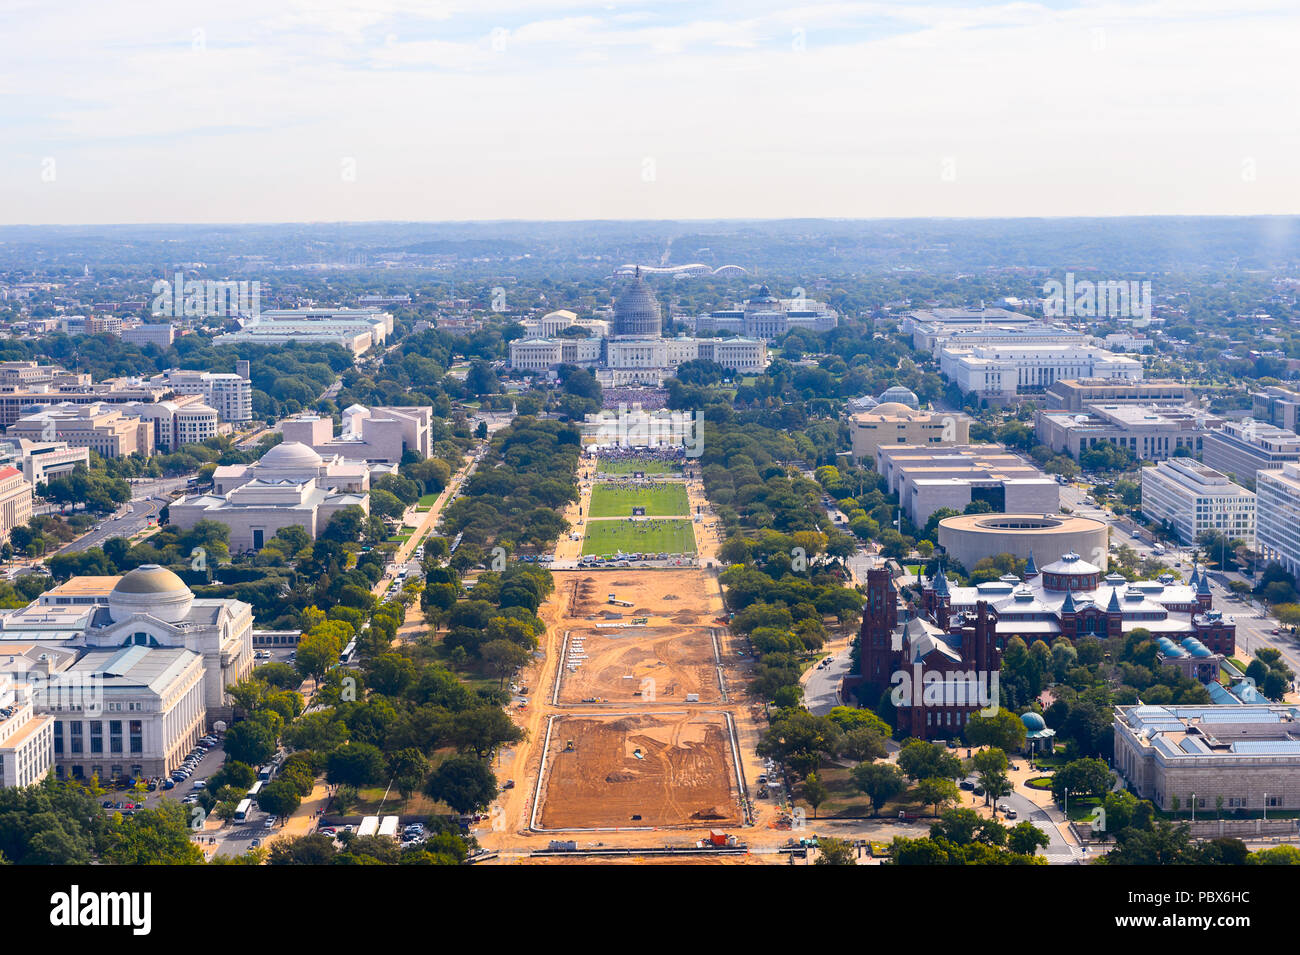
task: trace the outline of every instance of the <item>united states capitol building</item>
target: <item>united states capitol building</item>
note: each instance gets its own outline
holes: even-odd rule
[[[548,372],[564,364],[591,369],[602,386],[643,385],[660,386],[682,362],[707,359],[742,374],[762,372],[769,362],[766,343],[760,338],[724,338],[664,337],[662,333],[662,312],[656,297],[638,270],[621,292],[615,304],[612,322],[581,318],[569,311],[552,312],[539,319],[524,321],[525,337],[510,343],[510,367],[514,371]],[[572,337],[565,333],[574,328]]]

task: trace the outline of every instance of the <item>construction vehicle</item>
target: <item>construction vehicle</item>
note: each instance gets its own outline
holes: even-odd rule
[[[566,743],[564,751],[567,752],[571,752],[575,751],[575,745],[573,739],[568,739]]]
[[[608,596],[608,603],[616,606],[627,607],[633,607],[633,602],[618,599],[614,593],[610,593]]]

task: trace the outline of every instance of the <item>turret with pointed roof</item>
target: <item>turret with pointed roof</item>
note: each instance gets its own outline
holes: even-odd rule
[[[1026,581],[1031,580],[1038,576],[1039,572],[1037,568],[1033,552],[1031,548],[1027,561],[1024,576]]]
[[[933,584],[936,595],[945,597],[950,596],[950,590],[941,561],[937,566]]]
[[[1198,595],[1211,595],[1211,591],[1209,583],[1208,571],[1201,574],[1197,587],[1197,591]]]
[[[1202,612],[1210,611],[1213,605],[1213,599],[1208,570],[1201,572],[1196,588],[1197,602],[1198,610]]]
[[[1066,591],[1065,597],[1060,607],[1059,614],[1059,622],[1061,634],[1072,641],[1076,638],[1078,631],[1078,621],[1077,617],[1078,609],[1071,591]]]

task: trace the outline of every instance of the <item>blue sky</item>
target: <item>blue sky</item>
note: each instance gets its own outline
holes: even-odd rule
[[[0,223],[23,223],[858,216],[1071,215],[1300,212],[1300,111],[1295,102],[1294,58],[1300,11],[1292,0],[1081,2],[656,2],[493,0],[460,4],[411,0],[223,0],[221,4],[0,0]]]

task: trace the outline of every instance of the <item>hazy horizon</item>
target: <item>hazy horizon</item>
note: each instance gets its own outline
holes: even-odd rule
[[[997,216],[993,215],[949,216],[795,216],[779,217],[737,216],[729,217],[685,216],[606,218],[587,217],[567,218],[521,218],[515,217],[448,219],[374,219],[266,220],[216,220],[209,222],[190,220],[121,221],[52,223],[42,222],[0,222],[0,229],[42,229],[173,227],[205,226],[224,227],[326,226],[339,225],[375,226],[389,225],[398,226],[425,225],[447,226],[464,225],[508,225],[514,223],[525,225],[565,224],[626,224],[640,222],[659,224],[676,223],[746,223],[840,222],[845,223],[886,222],[1054,221],[1185,219],[1274,219],[1300,218],[1300,212],[1216,214],[1195,213],[1084,215]]]

